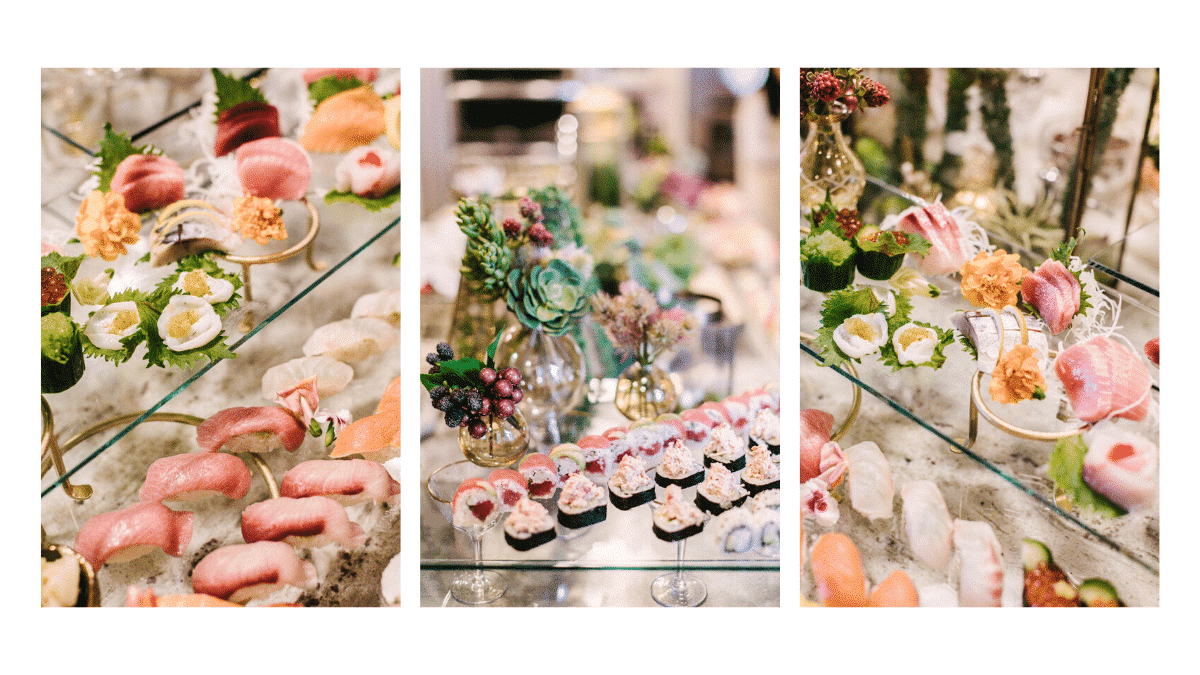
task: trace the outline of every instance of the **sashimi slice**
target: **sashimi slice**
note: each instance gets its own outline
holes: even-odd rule
[[[828,533],[821,536],[813,546],[810,556],[810,564],[820,602],[827,607],[862,607],[867,605],[866,582],[858,549],[848,537],[840,533]]]
[[[1048,259],[1035,270],[1024,277],[1021,282],[1021,295],[1023,300],[1037,309],[1039,315],[1053,334],[1057,335],[1068,328],[1080,307],[1081,289],[1078,279],[1058,260]]]
[[[236,151],[237,173],[244,191],[252,196],[278,200],[299,200],[305,196],[311,179],[311,161],[302,147],[290,140],[274,137],[268,137],[242,144]]]
[[[1084,481],[1091,487],[1127,511],[1150,507],[1158,500],[1158,471],[1159,455],[1157,446],[1149,440],[1129,431],[1118,428],[1110,423],[1101,423],[1085,433],[1083,439],[1088,449],[1083,461],[1082,473]]]
[[[1055,361],[1055,372],[1063,384],[1075,415],[1082,421],[1093,422],[1112,416],[1127,418],[1136,421],[1144,420],[1149,408],[1149,394],[1151,382],[1148,370],[1140,358],[1116,341],[1104,336],[1096,336],[1085,342],[1075,344],[1062,351]]]
[[[400,450],[401,416],[398,406],[351,422],[337,436],[330,457],[335,459],[355,454],[367,454]]]
[[[315,588],[319,582],[314,565],[301,559],[290,545],[281,542],[261,541],[255,543],[231,545],[216,549],[203,558],[194,568],[192,577],[193,591],[241,604],[253,599],[265,597],[288,585],[307,590]]]
[[[242,499],[247,495],[251,482],[251,472],[243,460],[235,455],[223,453],[196,452],[169,456],[154,461],[148,469],[146,479],[139,491],[139,502],[188,501],[203,499],[209,496],[221,494],[231,499]]]
[[[325,496],[345,506],[371,501],[377,503],[392,503],[400,492],[400,486],[380,463],[366,459],[330,460],[317,459],[300,463],[285,473],[280,484],[280,494],[285,497]]]
[[[379,95],[368,85],[337,93],[322,101],[314,111],[305,128],[300,140],[301,145],[309,151],[327,153],[342,153],[358,146],[368,144],[386,131],[385,106]]]
[[[261,139],[281,136],[278,108],[265,102],[252,100],[239,103],[221,112],[217,120],[214,155],[218,157],[225,155],[246,143]]]
[[[171,594],[156,596],[152,588],[141,589],[135,586],[128,586],[126,607],[222,607],[239,608],[244,606],[209,595],[201,594]]]
[[[919,234],[931,242],[929,251],[919,264],[921,271],[927,274],[952,274],[957,272],[968,259],[968,253],[961,227],[941,202],[935,202],[927,206],[913,206],[899,214],[898,231]]]
[[[96,571],[104,564],[126,562],[150,553],[157,548],[171,556],[180,557],[189,544],[192,534],[193,514],[189,512],[177,512],[157,502],[138,503],[123,510],[99,514],[88,519],[80,529],[74,541],[74,550],[88,561]]]
[[[241,530],[244,540],[248,543],[263,541],[281,541],[296,547],[321,547],[335,542],[345,549],[358,548],[365,543],[367,536],[359,525],[349,520],[345,507],[332,499],[322,496],[296,498],[288,497],[271,498],[251,505],[243,510]]]
[[[119,163],[110,182],[110,191],[123,194],[126,208],[135,213],[143,213],[164,207],[185,197],[184,181],[185,177],[184,171],[174,160],[162,155],[135,154],[127,157]]]
[[[377,78],[379,69],[377,68],[311,68],[305,69],[302,76],[306,85],[310,84],[326,77],[332,76],[340,78],[350,76],[354,77],[365,83],[372,83]]]
[[[291,412],[279,406],[262,406],[258,407],[233,407],[223,410],[208,418],[196,428],[196,440],[201,449],[210,452],[224,451],[236,453],[245,452],[269,452],[280,449],[294,451],[302,444],[306,436],[306,430]]]
[[[821,466],[822,448],[830,441],[833,428],[833,416],[826,412],[815,409],[800,410],[800,430],[798,448],[798,455],[801,483],[822,475]]]

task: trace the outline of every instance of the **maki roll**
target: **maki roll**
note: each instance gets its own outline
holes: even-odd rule
[[[496,489],[500,511],[505,512],[511,511],[517,502],[523,497],[527,497],[529,492],[526,479],[518,471],[511,469],[496,469],[489,474],[487,480]]]
[[[697,490],[696,503],[701,509],[713,515],[718,515],[731,508],[742,505],[748,497],[748,492],[740,486],[733,474],[721,464],[715,464],[710,466],[705,480]]]
[[[655,495],[654,484],[647,475],[644,464],[640,458],[634,455],[626,455],[621,461],[613,475],[608,482],[611,503],[619,510],[628,510],[640,505],[652,501]]]
[[[652,468],[660,464],[664,440],[662,430],[651,421],[642,421],[633,425],[629,430],[626,438],[634,449],[644,460],[648,468]]]
[[[554,462],[560,483],[564,483],[572,474],[583,474],[586,464],[583,451],[578,445],[566,443],[554,447],[549,454],[549,458]]]
[[[704,448],[704,465],[708,467],[718,464],[732,472],[740,471],[746,464],[746,443],[730,424],[721,424],[714,428],[708,443]]]
[[[503,526],[506,543],[518,551],[527,551],[553,540],[556,536],[553,519],[546,508],[537,502],[523,496],[514,505]]]
[[[919,234],[896,231],[881,231],[878,226],[868,225],[861,228],[855,236],[855,243],[858,249],[855,259],[856,269],[866,278],[883,282],[894,276],[903,263],[906,253],[913,252],[924,257],[930,247],[929,241]]]
[[[750,510],[755,511],[765,509],[771,509],[777,511],[780,509],[780,497],[781,493],[779,489],[769,489],[754,495],[749,501],[749,506]]]
[[[752,528],[754,535],[753,539],[758,552],[767,555],[778,555],[780,547],[779,537],[780,533],[779,511],[771,509],[762,509],[752,512]]]
[[[605,521],[607,512],[607,494],[605,490],[588,479],[583,474],[573,474],[566,480],[558,500],[558,522],[566,528],[577,529]]]
[[[712,525],[713,539],[724,553],[747,553],[759,544],[758,535],[755,531],[754,526],[753,515],[749,509],[740,507],[732,509],[721,514],[714,519]]]
[[[717,423],[704,411],[697,409],[692,409],[683,412],[680,416],[683,421],[685,439],[689,442],[697,444],[701,447],[708,442],[712,429]]]
[[[767,408],[759,411],[750,430],[749,437],[751,445],[763,446],[773,455],[779,455],[779,416]]]
[[[470,478],[462,482],[452,498],[452,523],[455,528],[464,529],[489,526],[499,513],[496,489],[487,481],[481,478]]]
[[[745,436],[751,421],[751,417],[748,407],[744,401],[739,400],[734,397],[730,397],[719,404],[723,407],[730,424],[740,435]]]
[[[42,394],[62,392],[70,388],[82,378],[85,367],[84,354],[78,326],[64,312],[52,312],[41,317],[41,390]]]
[[[526,480],[528,487],[528,495],[534,499],[549,499],[553,496],[559,484],[559,478],[555,462],[547,455],[539,453],[531,453],[522,459],[518,466],[518,471]]]
[[[750,458],[745,469],[741,474],[742,485],[746,488],[751,496],[780,487],[780,470],[767,449],[760,446],[750,449]]]
[[[697,485],[703,480],[704,472],[704,466],[694,458],[690,450],[679,440],[675,440],[666,446],[661,464],[656,468],[655,482],[662,487],[677,485],[681,488],[687,488]]]
[[[578,445],[583,451],[585,466],[584,472],[589,478],[599,481],[605,480],[612,475],[617,465],[614,460],[611,440],[600,435],[589,435],[580,439]]]
[[[705,519],[704,513],[694,505],[686,501],[683,497],[681,488],[676,485],[667,487],[661,507],[652,511],[652,530],[657,537],[664,541],[672,542],[687,538],[703,531]]]

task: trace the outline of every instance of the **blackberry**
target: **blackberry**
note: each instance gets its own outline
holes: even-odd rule
[[[472,389],[468,391],[466,399],[466,408],[472,413],[478,414],[482,410],[483,404],[483,397],[477,390]]]
[[[425,358],[426,362],[432,365],[436,366],[441,362],[437,354],[432,352],[427,354]]]
[[[452,428],[460,426],[466,417],[466,413],[459,409],[453,409],[445,413],[445,422],[447,426]]]
[[[433,400],[433,407],[438,410],[446,412],[454,408],[453,404],[450,400],[449,396],[443,396]]]
[[[450,345],[444,342],[439,342],[436,347],[437,353],[441,360],[446,361],[454,359],[454,353]]]
[[[456,389],[450,392],[449,397],[452,403],[461,408],[466,403],[468,394],[466,389]]]
[[[429,394],[432,400],[436,400],[441,398],[448,394],[449,390],[446,386],[442,385],[438,385],[429,390]]]

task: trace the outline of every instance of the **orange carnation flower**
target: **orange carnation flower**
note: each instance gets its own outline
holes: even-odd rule
[[[272,239],[284,240],[288,237],[280,209],[276,208],[272,200],[264,197],[256,197],[248,195],[234,199],[231,227],[245,238],[251,238],[261,245],[265,245]]]
[[[1033,398],[1043,398],[1046,384],[1040,369],[1036,353],[1033,347],[1028,345],[1018,345],[999,357],[989,385],[989,394],[998,403],[1016,403]]]
[[[961,278],[961,288],[964,298],[977,307],[988,307],[998,310],[1017,303],[1022,278],[1029,272],[1019,264],[1019,255],[1006,253],[998,249],[989,255],[985,252],[979,252],[974,259],[965,263],[960,270]]]
[[[106,261],[112,261],[127,252],[125,244],[137,244],[142,223],[140,217],[126,208],[123,194],[116,192],[105,193],[94,189],[82,202],[76,217],[77,223],[76,232],[88,256],[101,258]]]

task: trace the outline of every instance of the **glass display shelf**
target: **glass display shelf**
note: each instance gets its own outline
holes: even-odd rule
[[[452,578],[465,571],[480,569],[500,571],[511,589],[495,605],[579,605],[656,606],[649,587],[655,577],[679,569],[702,580],[711,591],[706,605],[751,606],[779,606],[779,555],[754,552],[727,554],[721,550],[710,527],[688,539],[682,563],[678,562],[676,544],[659,540],[652,532],[651,505],[645,504],[623,512],[608,504],[605,521],[573,531],[556,524],[558,538],[524,553],[517,551],[504,540],[503,520],[482,535],[481,561],[473,559],[471,538],[451,526],[449,505],[433,495],[448,498],[463,479],[472,476],[486,477],[492,470],[465,462],[454,430],[439,430],[422,441],[421,575],[423,605],[460,604],[446,593]],[[590,411],[569,413],[564,421],[564,438],[574,438],[629,424],[610,401],[594,404]],[[694,500],[696,487],[684,489],[685,499]],[[542,501],[554,516],[554,501]],[[656,498],[661,498],[664,489],[656,486]],[[725,586],[739,587],[718,592],[713,590]]]
[[[242,300],[241,307],[224,320],[225,343],[241,358],[262,330],[278,320],[288,323],[292,307],[332,279],[354,274],[343,270],[364,266],[398,278],[391,261],[399,251],[399,202],[376,213],[355,204],[325,204],[318,195],[333,185],[333,168],[340,155],[313,155],[313,170],[308,199],[320,227],[308,249],[279,262],[249,266],[253,301]],[[118,443],[152,413],[162,409],[211,371],[230,366],[221,362],[204,363],[188,370],[144,367],[141,349],[128,361],[119,365],[89,357],[82,380],[65,392],[45,395],[55,434],[62,442],[82,434],[90,436],[65,456],[67,480],[78,483],[77,471]],[[74,236],[75,214],[85,193],[90,151],[66,133],[43,124],[43,154],[55,160],[43,162],[42,240],[61,246],[67,256],[83,253],[80,245],[67,243]],[[191,163],[204,157],[196,129],[208,120],[199,120],[201,101],[184,106],[141,130],[115,128],[128,134],[135,145],[152,144],[188,170]],[[282,253],[304,238],[311,226],[309,210],[301,201],[281,203],[289,238],[261,246],[249,240],[231,256],[262,256]],[[90,278],[109,267],[151,286],[171,268],[132,264],[148,248],[144,225],[142,241],[115,262],[87,258],[76,278]],[[275,87],[303,88],[300,70],[280,69],[266,73],[277,80]],[[53,470],[43,475],[43,499],[64,482],[63,477]],[[141,411],[132,421],[95,430],[97,421]],[[72,318],[82,325],[89,310],[73,302]],[[227,261],[218,262],[227,272],[239,273],[242,265]],[[285,120],[300,115],[277,101]],[[396,285],[394,280],[380,289]],[[262,71],[248,71],[254,77]]]
[[[1119,283],[1117,287],[1124,292],[1136,297],[1144,297],[1144,302],[1156,308],[1159,296],[1159,277],[1158,260],[1159,238],[1159,221],[1155,220],[1132,231],[1123,239],[1113,243],[1090,256],[1088,262],[1097,273],[1110,276]],[[1152,251],[1154,260],[1149,260],[1147,254]]]

